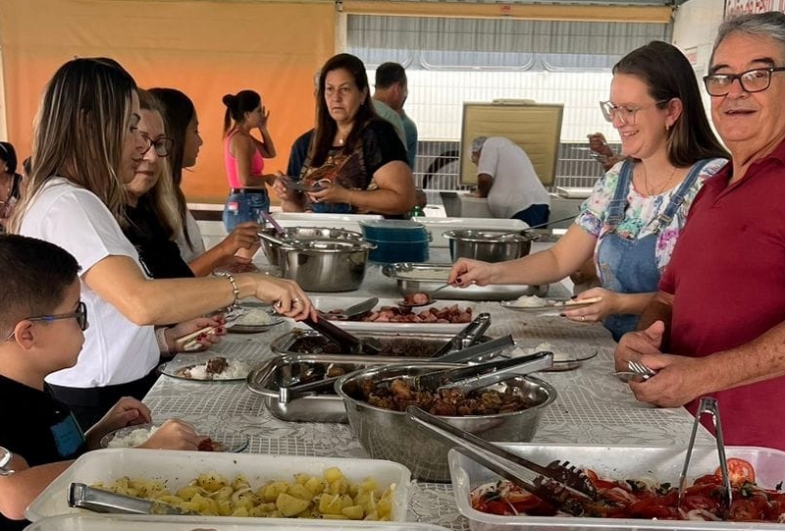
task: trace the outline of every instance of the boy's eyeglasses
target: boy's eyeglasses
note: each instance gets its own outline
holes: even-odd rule
[[[41,316],[35,316],[22,319],[29,321],[35,321],[52,322],[58,320],[69,319],[74,318],[82,331],[86,330],[88,326],[87,309],[84,302],[80,301],[75,312],[61,314]],[[5,339],[7,341],[13,338],[15,332],[13,332]]]
[[[738,74],[711,74],[704,77],[703,80],[708,94],[712,96],[723,96],[728,94],[734,81],[738,79],[742,89],[746,92],[751,93],[766,91],[770,87],[772,73],[785,71],[785,67],[770,67],[754,69]]]
[[[148,145],[142,153],[143,154],[147,153],[151,147],[154,148],[156,154],[161,157],[167,157],[173,148],[173,139],[166,137],[159,137],[157,140],[153,140],[144,134],[142,137]]]
[[[644,110],[670,101],[670,99],[666,99],[664,100],[660,100],[648,105],[635,107],[625,106],[617,106],[609,101],[600,102],[599,104],[603,115],[607,122],[612,122],[618,116],[620,120],[623,124],[627,124],[634,125],[636,121],[636,115],[638,111]]]

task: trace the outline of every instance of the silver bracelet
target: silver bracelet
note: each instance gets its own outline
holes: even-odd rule
[[[228,279],[232,286],[233,296],[234,300],[233,301],[232,306],[237,306],[239,303],[239,298],[240,292],[238,288],[237,284],[234,278],[231,274],[227,273],[225,275],[227,279]]]

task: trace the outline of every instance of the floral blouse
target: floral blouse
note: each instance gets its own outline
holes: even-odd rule
[[[627,205],[624,218],[616,229],[616,234],[626,239],[639,239],[656,232],[658,215],[667,207],[672,195],[679,189],[678,185],[665,193],[654,196],[646,196],[638,192],[631,182],[627,195]],[[582,204],[580,212],[575,221],[583,230],[597,238],[595,249],[595,263],[598,248],[603,238],[610,233],[610,227],[605,223],[608,206],[614,195],[623,163],[619,162],[597,181],[589,198]],[[684,226],[689,209],[695,197],[706,179],[718,172],[729,161],[718,157],[706,164],[689,190],[671,223],[659,233],[655,254],[658,267],[661,272],[669,261],[674,247],[680,233]]]

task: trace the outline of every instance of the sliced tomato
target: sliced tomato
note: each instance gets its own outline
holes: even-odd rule
[[[734,486],[742,486],[745,482],[754,483],[756,477],[754,467],[746,460],[738,458],[728,458],[727,463],[728,471],[730,483]],[[721,477],[722,473],[719,466],[714,473],[715,476]]]

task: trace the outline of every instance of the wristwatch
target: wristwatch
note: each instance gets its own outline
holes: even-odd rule
[[[3,447],[0,447],[0,476],[8,476],[14,474],[14,470],[7,468],[11,461],[13,460],[14,454],[10,451]]]

